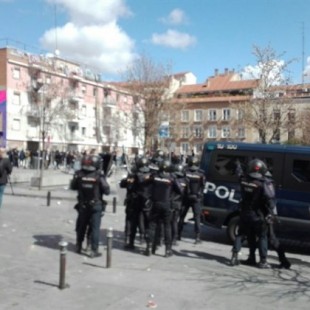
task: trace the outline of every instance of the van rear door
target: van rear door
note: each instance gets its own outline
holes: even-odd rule
[[[291,236],[295,239],[297,238],[306,241],[310,241],[309,233],[310,221],[310,158],[300,154],[286,153],[285,164],[283,174],[283,183],[277,194],[278,205],[277,207],[279,216],[281,223],[281,231],[285,231],[285,235]]]

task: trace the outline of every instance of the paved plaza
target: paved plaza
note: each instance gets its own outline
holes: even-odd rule
[[[165,310],[284,309],[309,309],[310,295],[310,261],[309,250],[289,251],[288,256],[293,263],[292,270],[269,269],[265,270],[247,266],[229,267],[231,246],[226,241],[225,233],[208,227],[203,227],[202,244],[196,246],[193,241],[193,224],[189,220],[185,227],[185,236],[174,249],[174,256],[164,259],[164,250],[162,246],[155,255],[148,257],[143,256],[144,245],[137,242],[137,249],[133,252],[123,250],[124,209],[123,202],[124,192],[118,188],[118,181],[123,172],[119,172],[109,179],[112,191],[108,199],[109,204],[101,226],[101,246],[102,257],[91,259],[84,255],[74,253],[76,212],[73,208],[75,201],[76,193],[68,189],[68,181],[72,176],[60,171],[53,171],[46,175],[62,180],[58,187],[46,187],[40,190],[30,187],[28,182],[18,182],[18,178],[15,174],[15,183],[7,186],[2,208],[0,212],[0,238],[1,242],[0,263],[0,310],[30,310],[69,309],[110,310],[135,310],[156,308]],[[59,289],[59,276],[60,256],[59,243],[62,239],[68,242],[66,258],[66,289]],[[113,228],[113,245],[111,267],[107,268],[107,253],[106,249],[107,231],[109,227]],[[274,252],[270,251],[269,263],[276,264],[277,260]],[[115,213],[112,205],[113,197],[117,201]],[[47,198],[48,191],[51,196],[49,206]],[[243,249],[243,257],[246,258],[247,249]],[[30,173],[19,171],[20,174]]]

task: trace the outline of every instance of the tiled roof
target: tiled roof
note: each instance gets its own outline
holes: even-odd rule
[[[222,74],[214,76],[208,79],[205,83],[192,85],[184,85],[175,93],[179,94],[190,93],[199,93],[219,91],[240,90],[248,89],[252,89],[257,87],[258,80],[241,80],[238,74],[234,73],[228,73],[226,74]]]

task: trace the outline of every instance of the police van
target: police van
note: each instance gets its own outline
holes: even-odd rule
[[[236,161],[239,160],[245,172],[246,166],[251,159],[258,158],[265,162],[275,182],[277,202],[277,221],[275,225],[275,230],[278,237],[296,241],[302,241],[310,244],[310,147],[290,145],[272,144],[256,144],[236,142],[207,142],[204,146],[201,161],[201,167],[205,172],[206,178],[206,182],[204,190],[204,202],[202,210],[203,218],[206,224],[210,224],[220,228],[225,227],[230,240],[233,241],[238,228],[239,215],[238,206],[240,195],[238,177],[236,174]]]

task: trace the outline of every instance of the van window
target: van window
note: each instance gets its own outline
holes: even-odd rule
[[[295,179],[299,182],[310,182],[310,161],[304,160],[294,160],[293,163],[293,169],[292,174]]]
[[[212,160],[210,166],[210,173],[209,177],[214,180],[223,181],[234,182],[238,182],[238,177],[236,174],[236,161],[239,160],[243,171],[246,172],[247,168],[247,165],[250,160],[258,158],[262,160],[266,163],[268,169],[274,178],[278,181],[278,177],[279,171],[275,171],[275,165],[277,162],[278,154],[273,154],[268,156],[266,153],[256,154],[252,152],[237,151],[231,152],[224,150],[217,150],[213,152]],[[279,170],[279,167],[276,169]]]

